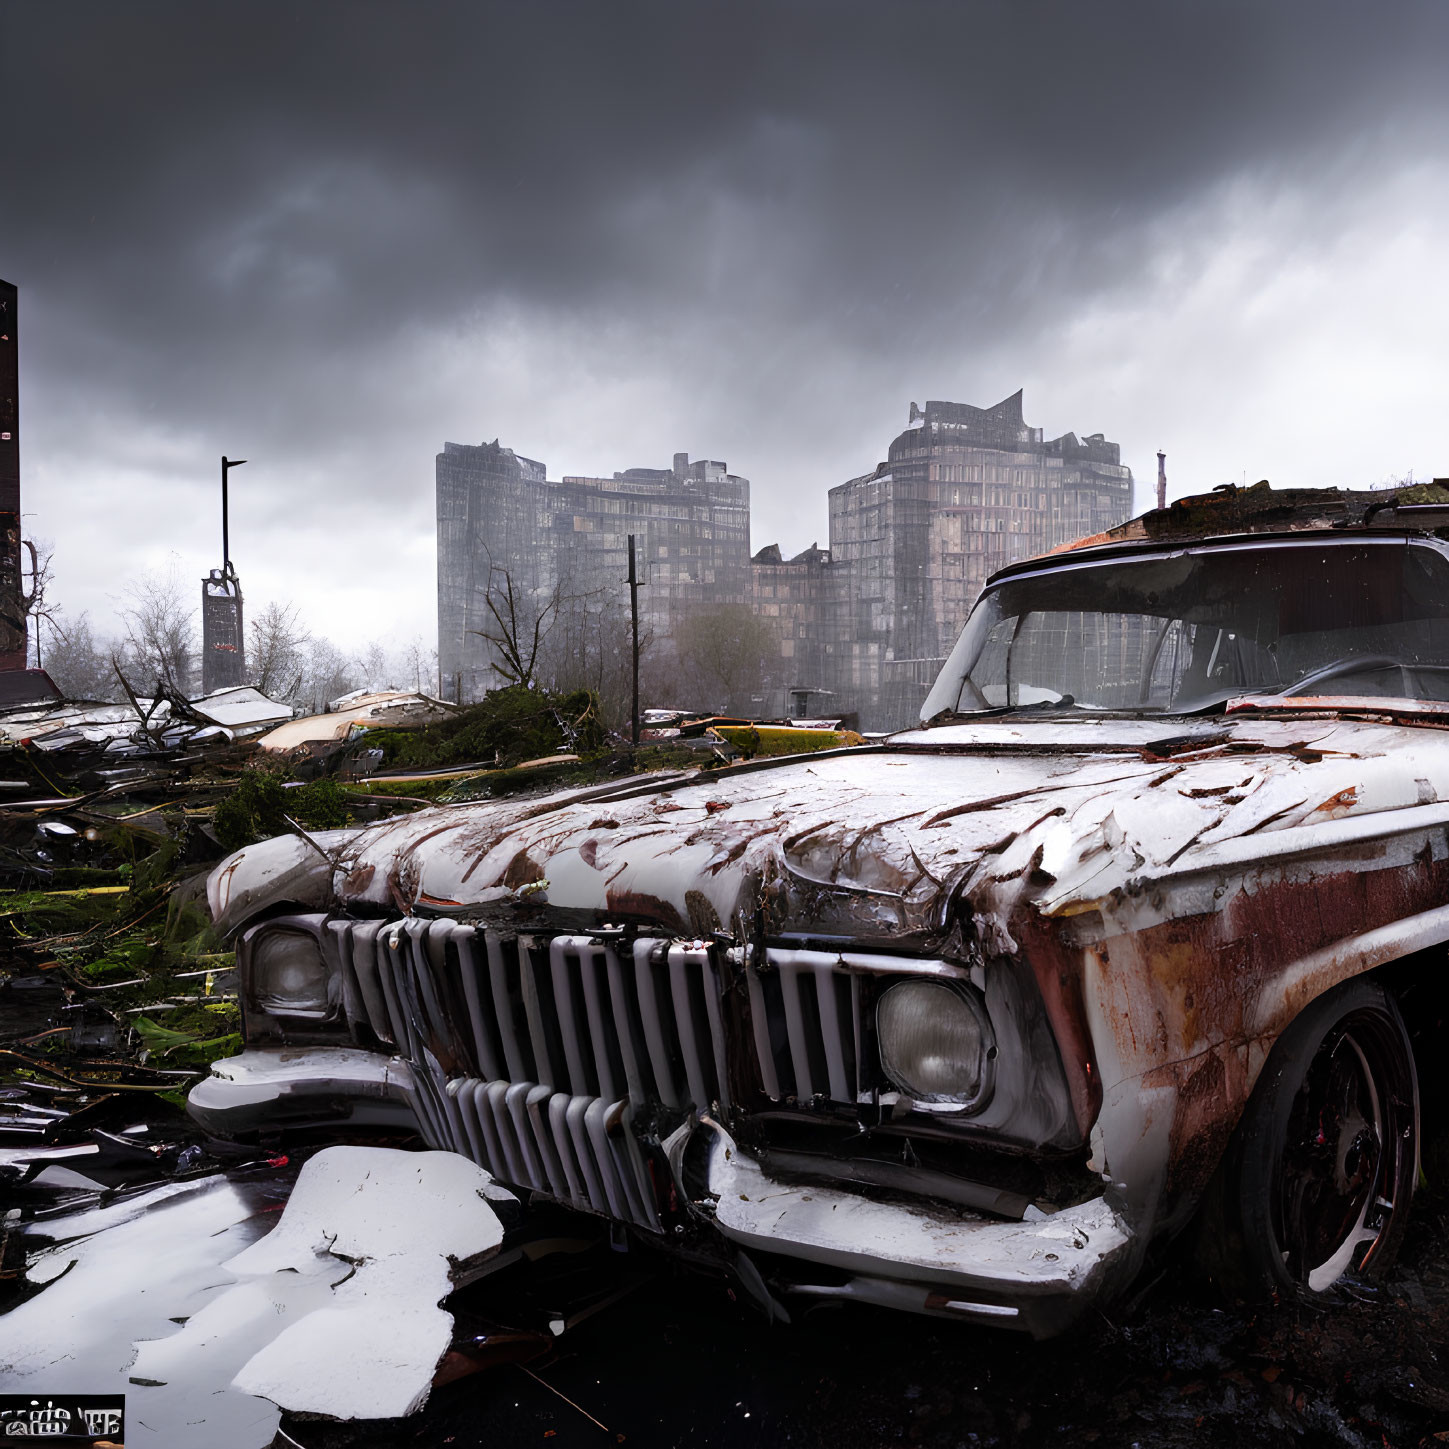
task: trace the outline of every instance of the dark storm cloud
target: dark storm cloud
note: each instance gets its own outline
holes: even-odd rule
[[[720,339],[692,362],[712,399],[681,416],[731,418],[727,439],[778,442],[781,410],[800,392],[809,427],[828,427],[830,400],[811,393],[808,357],[831,355],[830,379],[859,367],[862,390],[898,376],[890,415],[901,412],[914,359],[1033,338],[1085,298],[1133,284],[1162,240],[1153,223],[1234,176],[1319,196],[1326,213],[1383,172],[1443,149],[1446,114],[1441,81],[1449,14],[1444,5],[952,3],[604,4],[60,4],[0,8],[0,124],[9,141],[0,216],[0,273],[25,288],[28,378],[74,399],[68,446],[100,448],[121,416],[141,417],[161,432],[244,427],[272,451],[342,460],[318,496],[394,496],[396,458],[416,456],[423,485],[437,444],[413,369],[500,306],[539,329],[581,318],[625,371],[652,353],[667,372],[689,354],[688,336]],[[179,479],[192,464],[182,448],[134,466]],[[506,432],[510,421],[480,395],[474,432]],[[886,443],[875,422],[857,467],[870,467]],[[652,460],[597,457],[596,468]]]
[[[12,137],[5,242],[11,272],[44,272],[134,344],[200,341],[209,353],[220,329],[260,343],[350,347],[494,294],[566,304],[599,302],[767,307],[785,320],[828,312],[845,339],[972,320],[988,326],[1115,271],[1113,237],[1140,216],[1246,164],[1332,173],[1346,165],[1438,139],[1448,12],[1441,6],[949,4],[371,5],[11,5],[4,13],[6,133]]]

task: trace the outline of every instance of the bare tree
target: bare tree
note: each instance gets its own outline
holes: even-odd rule
[[[249,637],[247,659],[250,682],[264,694],[282,700],[290,699],[298,692],[306,669],[304,650],[312,638],[300,621],[298,608],[294,603],[282,604],[272,601],[254,616],[248,628]]]
[[[772,659],[778,654],[779,644],[773,629],[746,605],[722,605],[690,614],[676,629],[675,642],[681,666],[681,674],[715,706],[747,714],[752,704],[752,695],[763,687]]]
[[[599,697],[601,717],[613,727],[622,727],[629,719],[632,687],[632,633],[628,608],[617,599],[610,599],[599,591],[564,598],[540,656],[539,679],[558,692],[566,692],[585,687]],[[641,634],[641,657],[647,661],[654,641],[648,629]]]
[[[22,595],[27,614],[35,622],[28,641],[35,660],[35,667],[44,667],[43,638],[42,623],[49,623],[54,630],[54,621],[60,607],[49,598],[53,577],[54,545],[50,540],[21,541],[28,553],[30,566],[29,592]]]
[[[389,652],[381,641],[373,641],[360,656],[358,662],[363,676],[362,683],[368,690],[379,691],[393,687],[394,673]]]
[[[165,572],[153,571],[124,585],[124,600],[118,612],[125,628],[124,647],[130,669],[143,679],[152,679],[185,696],[192,687],[196,656],[195,607],[190,601],[180,572],[179,561],[174,554]]]
[[[302,703],[315,712],[324,712],[331,701],[357,688],[357,680],[353,664],[329,639],[315,637],[310,640],[305,652],[305,670],[300,695]]]
[[[415,636],[403,649],[403,672],[405,681],[411,683],[412,687],[420,693],[430,693],[436,690],[437,652],[427,646],[420,636]]]
[[[118,698],[117,682],[110,662],[113,646],[109,640],[96,640],[87,614],[83,613],[71,620],[56,606],[49,606],[44,613],[36,615],[36,641],[39,652],[43,641],[43,666],[66,699],[112,701]]]
[[[490,568],[488,588],[483,598],[491,622],[489,626],[472,632],[482,637],[492,648],[494,669],[510,684],[533,687],[542,649],[564,600],[562,585],[556,585],[547,599],[540,603],[539,595],[516,587],[508,570]]]

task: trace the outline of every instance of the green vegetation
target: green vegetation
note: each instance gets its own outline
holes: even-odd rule
[[[383,749],[383,767],[428,770],[475,763],[507,767],[528,760],[566,752],[588,758],[599,754],[607,748],[607,733],[600,718],[597,696],[585,689],[559,695],[543,690],[514,686],[486,694],[484,700],[441,722],[414,730],[373,730],[365,735],[365,747]]]
[[[344,786],[345,793],[355,798],[386,797],[404,801],[434,801],[445,795],[456,782],[456,777],[445,776],[437,779],[407,779],[395,781],[370,779],[354,786]]]
[[[240,1010],[222,984],[234,965],[234,953],[224,950],[204,907],[204,873],[186,875],[184,832],[180,838],[165,838],[144,854],[97,875],[109,878],[97,889],[36,890],[0,893],[0,936],[68,987],[77,1001],[89,997],[136,1031],[133,1045],[164,1066],[203,1069],[207,1063],[240,1050]],[[73,1051],[67,1032],[37,1038],[25,1050],[61,1065]],[[121,835],[116,847],[125,848],[131,837]]]
[[[216,806],[212,818],[212,829],[221,848],[231,852],[253,842],[287,833],[291,829],[286,816],[308,829],[324,830],[345,826],[351,822],[348,793],[336,779],[327,777],[289,788],[278,774],[257,769],[244,774],[233,791]]]
[[[7,926],[11,940],[18,936],[23,941],[37,938],[82,933],[113,918],[117,908],[115,896],[90,891],[55,893],[38,890],[0,893],[0,925]]]
[[[196,1032],[179,1029],[173,1025],[161,1025],[142,1015],[136,1018],[134,1025],[152,1059],[162,1058],[179,1066],[195,1066],[203,1069],[211,1062],[234,1054],[241,1049],[242,1041],[240,1031],[228,1032],[205,1039]],[[234,1015],[236,1008],[225,1008]],[[171,1022],[174,1018],[168,1014],[167,1021]]]

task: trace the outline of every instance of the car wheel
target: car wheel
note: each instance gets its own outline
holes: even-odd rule
[[[1418,1173],[1419,1099],[1412,1049],[1402,1017],[1391,996],[1373,982],[1350,981],[1313,1002],[1281,1036],[1271,1052],[1226,1159],[1219,1188],[1219,1230],[1226,1228],[1238,1271],[1218,1274],[1236,1288],[1325,1295],[1346,1277],[1373,1276],[1388,1268],[1401,1242]],[[1227,1254],[1213,1253],[1221,1267]]]

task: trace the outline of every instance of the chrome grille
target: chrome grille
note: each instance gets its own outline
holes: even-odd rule
[[[793,1099],[806,1101],[820,1094],[841,1102],[856,1101],[859,1030],[859,993],[857,980],[842,968],[842,958],[819,951],[768,949],[764,971],[752,960],[747,975],[754,1040],[765,1095],[777,1100]]]
[[[702,944],[638,938],[621,944],[585,936],[508,935],[449,921],[413,919],[390,923],[334,921],[329,924],[344,971],[344,1004],[351,1018],[415,1064],[416,1110],[430,1143],[468,1154],[499,1179],[590,1210],[658,1229],[654,1190],[632,1123],[649,1102],[679,1113],[728,1105],[719,967],[712,949]]]
[[[864,978],[911,975],[957,978],[969,973],[947,962],[855,952],[838,953],[771,947],[760,957],[751,950],[745,975],[750,1001],[755,1053],[764,1093],[773,1100],[806,1102],[817,1096],[844,1103],[857,1103],[866,1089],[860,1073]]]

